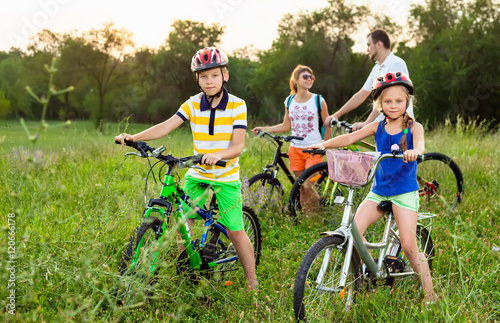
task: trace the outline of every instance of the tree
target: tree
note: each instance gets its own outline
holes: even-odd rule
[[[416,22],[417,29],[413,31],[412,38],[420,39],[415,48],[401,47],[401,55],[405,57],[411,71],[418,101],[417,113],[418,119],[432,126],[446,119],[456,120],[458,116],[465,118],[486,118],[498,121],[500,117],[500,82],[498,77],[500,70],[500,59],[497,54],[500,50],[500,45],[497,40],[500,36],[500,9],[497,1],[487,0],[477,0],[473,2],[457,1],[450,3],[440,0],[428,0],[425,6],[416,6],[412,11],[411,20]]]
[[[353,40],[349,37],[357,30],[357,26],[369,16],[367,8],[362,6],[346,5],[342,0],[330,0],[327,7],[311,12],[285,15],[278,26],[279,37],[273,44],[271,50],[264,52],[259,55],[260,64],[256,67],[250,85],[252,91],[261,99],[260,116],[264,118],[264,110],[267,116],[274,116],[280,120],[283,115],[283,101],[289,92],[289,80],[291,72],[297,64],[309,65],[318,76],[313,90],[323,95],[329,105],[330,111],[344,103],[362,84],[364,79],[359,75],[368,75],[370,65],[363,55],[352,53]]]
[[[113,90],[124,86],[130,82],[128,77],[134,66],[130,64],[124,64],[129,55],[134,51],[134,44],[131,38],[131,33],[123,28],[117,29],[111,21],[103,25],[102,28],[97,30],[93,29],[88,32],[84,33],[83,38],[87,46],[83,47],[86,51],[87,56],[79,61],[79,66],[85,69],[91,79],[93,90],[89,95],[95,95],[96,101],[91,112],[95,127],[98,128],[105,114],[106,104],[106,97]]]

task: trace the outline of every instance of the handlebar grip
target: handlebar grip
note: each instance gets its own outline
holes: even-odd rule
[[[131,141],[125,140],[124,141],[125,145],[128,146],[132,147],[136,149],[137,149],[138,145],[137,146],[138,142]],[[121,145],[122,143],[118,141],[115,140],[115,143]]]
[[[138,141],[136,142],[132,141],[124,140],[125,145],[133,148],[141,152],[145,152],[147,151],[152,152],[156,149],[155,148],[148,146],[146,142],[142,141]],[[121,145],[121,143],[115,140],[115,143]]]
[[[305,150],[301,150],[305,153],[316,154],[320,155],[324,155],[326,154],[326,150],[324,149],[303,149]]]
[[[296,140],[301,140],[301,141],[305,139],[303,137],[293,136],[288,136],[289,140],[287,141]]]
[[[216,164],[217,166],[226,167],[227,163],[226,161],[218,161]]]

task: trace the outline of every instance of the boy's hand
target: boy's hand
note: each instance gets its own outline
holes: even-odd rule
[[[419,154],[418,153],[416,150],[406,150],[404,153],[404,161],[405,163],[410,162],[416,161]]]
[[[123,145],[125,145],[125,140],[130,141],[135,141],[133,135],[128,134],[126,133],[122,133],[122,134],[115,136],[115,141],[118,142],[119,142]]]
[[[222,159],[222,158],[219,153],[209,153],[204,155],[200,163],[203,164],[210,166],[214,165],[219,161]]]
[[[257,135],[258,134],[262,131],[266,131],[264,129],[264,127],[256,127],[250,131],[253,131],[251,132]]]

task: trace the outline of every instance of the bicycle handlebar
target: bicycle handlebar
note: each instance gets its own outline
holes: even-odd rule
[[[172,163],[176,164],[190,162],[193,164],[199,164],[204,156],[205,155],[201,154],[194,156],[189,156],[178,158],[176,158],[170,155],[163,155],[161,154],[165,149],[161,147],[158,150],[153,147],[149,146],[146,142],[142,141],[137,142],[125,140],[124,143],[128,146],[133,148],[140,152],[140,157],[148,157],[152,156],[168,163]],[[227,162],[223,161],[218,161],[215,165],[223,167],[226,167]],[[115,141],[116,144],[121,144],[119,141]],[[148,154],[150,151],[151,155]]]
[[[347,132],[352,132],[352,130],[353,124],[351,124],[345,121],[340,121],[336,119],[331,119],[330,122],[329,127],[332,128],[336,126],[339,128],[343,127],[347,129],[349,131]]]
[[[305,153],[316,154],[320,155],[324,155],[326,154],[326,150],[324,149],[303,149],[305,150],[301,150]]]
[[[259,136],[264,136],[266,135],[276,141],[282,141],[289,142],[293,140],[304,140],[304,138],[303,137],[293,136],[285,136],[273,135],[270,133],[265,131],[259,130],[260,131],[256,134]]]

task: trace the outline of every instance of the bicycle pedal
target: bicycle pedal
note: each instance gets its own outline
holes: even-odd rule
[[[403,259],[399,257],[388,255],[384,258],[384,263],[391,273],[399,273],[404,272],[406,265]]]
[[[201,254],[202,258],[209,262],[213,261],[215,258],[216,257],[217,245],[213,244],[209,242],[203,248]]]

